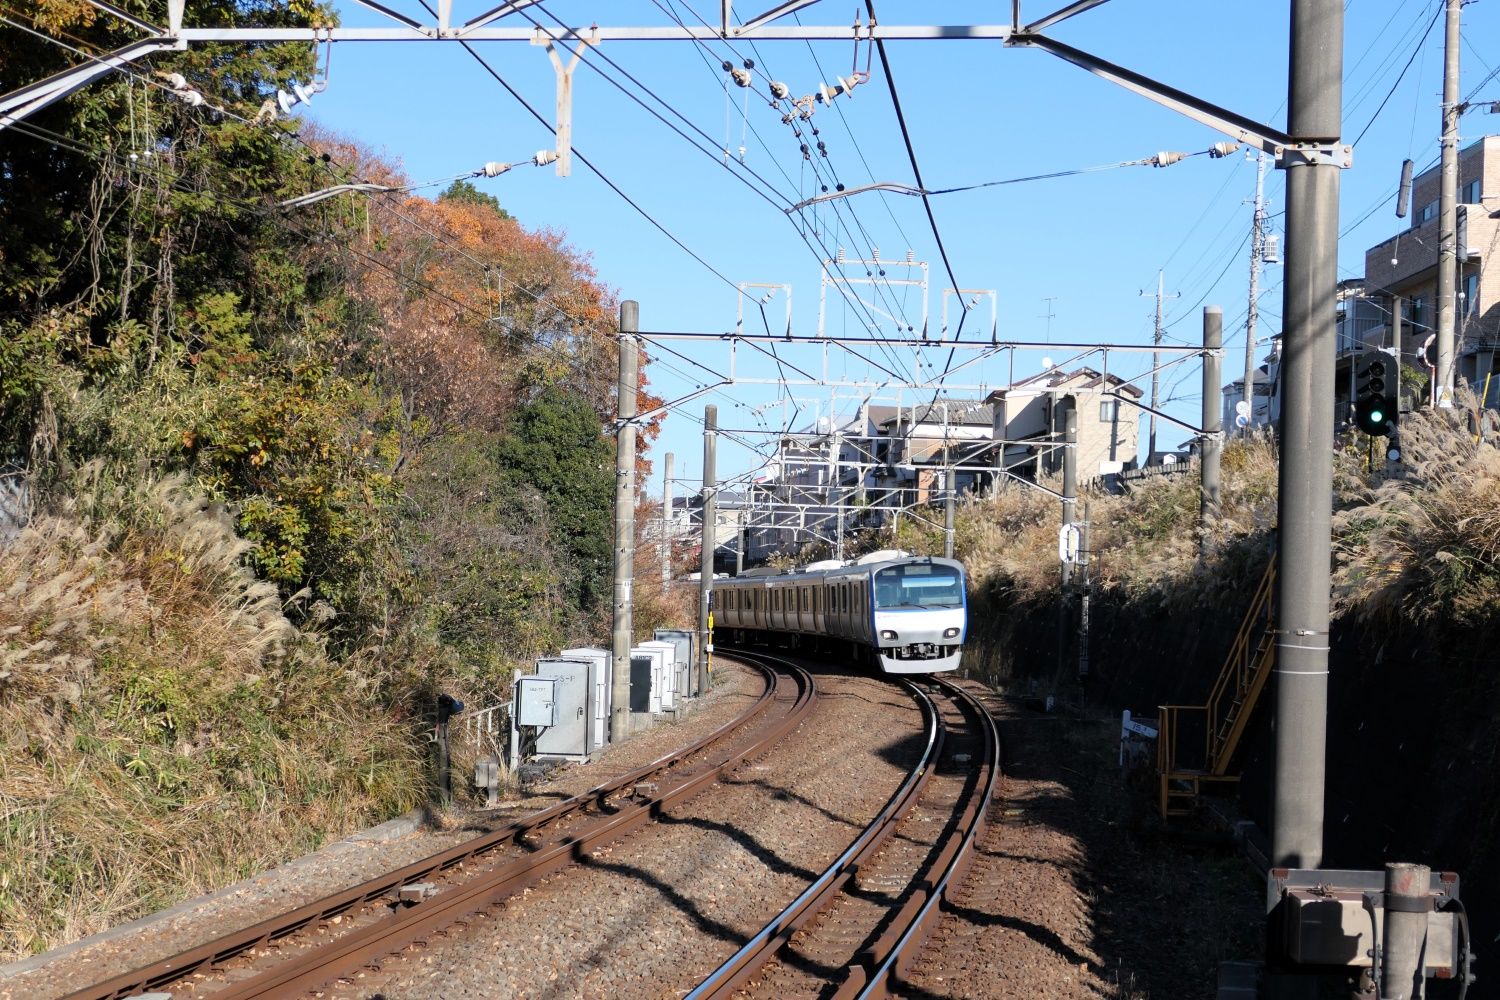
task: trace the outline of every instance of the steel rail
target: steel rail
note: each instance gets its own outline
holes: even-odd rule
[[[757,741],[732,753],[727,760],[688,776],[643,802],[627,804],[611,817],[581,832],[501,867],[487,876],[392,915],[391,919],[342,936],[327,947],[210,994],[218,1000],[266,1000],[303,994],[389,955],[439,929],[459,921],[585,857],[708,787],[729,771],[771,749],[800,724],[817,696],[810,673],[797,667],[788,673],[799,689],[790,713],[769,726]]]
[[[877,815],[834,862],[783,910],[686,996],[683,1000],[721,1000],[734,994],[786,944],[800,927],[836,897],[861,866],[884,844],[902,817],[918,799],[926,785],[945,740],[946,730],[930,697],[910,681],[902,681],[918,700],[926,720],[927,739],[922,753],[905,780]]]
[[[846,980],[833,995],[838,1000],[891,996],[892,979],[903,979],[926,939],[934,927],[950,885],[964,874],[971,862],[989,810],[999,772],[999,736],[990,712],[973,694],[953,682],[935,676],[931,679],[973,710],[984,742],[982,793],[969,796],[964,810],[944,842],[944,847],[884,933],[870,950],[873,962],[850,966]],[[867,980],[863,974],[870,968]]]
[[[361,904],[386,897],[404,885],[418,882],[521,839],[588,807],[608,808],[610,797],[669,770],[759,719],[776,699],[781,676],[766,665],[746,660],[766,677],[766,685],[752,707],[689,746],[483,836],[407,866],[154,963],[69,994],[64,1000],[114,1000],[161,987],[249,950],[344,913]],[[355,937],[368,936],[361,957],[367,961],[379,945],[400,933],[428,931],[457,902],[484,895],[480,890],[507,880],[518,890],[525,882],[525,866],[552,864],[554,870],[636,826],[748,758],[764,752],[801,721],[817,691],[810,675],[802,671],[791,674],[799,689],[791,711],[755,743],[644,802],[620,804],[606,820],[549,848],[503,866],[474,884],[414,905],[311,954],[324,954]],[[214,994],[226,999],[232,996],[281,995],[293,988],[289,982],[257,993],[250,988],[289,966],[307,965],[311,956],[304,956]],[[481,908],[509,892],[501,887],[466,912]]]

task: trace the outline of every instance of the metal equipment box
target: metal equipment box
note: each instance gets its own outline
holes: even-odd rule
[[[692,697],[702,693],[693,688],[696,635],[693,631],[682,629],[656,629],[653,635],[653,640],[673,643],[677,648],[678,677],[679,681],[677,688],[678,694],[685,697]]]
[[[545,727],[555,726],[558,720],[557,691],[559,682],[553,677],[524,676],[518,680],[516,694],[516,724],[522,726]]]
[[[592,688],[592,731],[590,736],[591,750],[596,750],[608,744],[612,703],[612,685],[613,665],[611,652],[591,646],[562,650],[561,657],[565,659],[586,660],[597,665],[591,672]]]
[[[536,676],[556,680],[555,719],[553,726],[538,730],[534,752],[537,756],[585,761],[594,748],[590,721],[599,666],[592,660],[545,656],[536,662]]]
[[[1268,881],[1268,901],[1273,918],[1272,944],[1285,959],[1302,966],[1371,967],[1374,941],[1385,942],[1383,889],[1384,873],[1375,871],[1272,869]],[[1432,871],[1430,877],[1427,941],[1423,951],[1426,976],[1456,978],[1464,965],[1463,940],[1456,912],[1443,906],[1458,897],[1458,876],[1452,873]]]
[[[650,641],[641,644],[637,649],[658,651],[661,655],[660,672],[653,677],[660,703],[656,711],[675,711],[677,706],[678,680],[677,647],[673,642]]]
[[[670,706],[671,700],[667,690],[669,669],[676,651],[668,644],[646,643],[631,649],[631,711],[657,713]]]
[[[653,672],[661,658],[659,651],[642,651],[632,649],[630,657],[629,710],[633,713],[648,713],[653,711],[653,703],[659,708],[659,696],[655,691],[653,681]]]

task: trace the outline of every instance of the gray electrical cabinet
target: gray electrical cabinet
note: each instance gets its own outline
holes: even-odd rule
[[[586,660],[596,665],[590,672],[592,695],[590,749],[594,751],[608,744],[612,701],[612,656],[610,652],[601,648],[585,647],[562,650],[561,657],[565,659]]]
[[[696,636],[693,631],[680,629],[656,629],[653,636],[654,640],[673,643],[677,648],[677,663],[678,677],[677,692],[680,696],[687,697],[695,696],[700,693],[692,688],[692,682],[695,677],[694,668],[694,649]]]
[[[641,644],[637,649],[660,653],[660,659],[654,670],[653,678],[654,698],[657,703],[653,707],[653,711],[675,711],[677,707],[678,678],[677,647],[673,643],[653,640]]]
[[[659,695],[654,690],[654,673],[659,670],[661,655],[660,651],[642,649],[631,649],[630,660],[629,711],[636,713],[649,713],[660,709]]]
[[[519,726],[552,727],[556,725],[558,717],[558,686],[556,678],[548,677],[526,676],[519,679],[516,692],[516,721]]]
[[[522,681],[547,679],[555,683],[555,708],[553,724],[537,731],[534,753],[539,757],[585,761],[594,749],[592,720],[595,682],[599,670],[597,664],[590,660],[561,657],[545,657],[537,660],[535,676]],[[524,710],[521,714],[522,724],[527,724]]]

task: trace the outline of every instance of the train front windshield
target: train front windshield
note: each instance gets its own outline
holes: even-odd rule
[[[875,575],[875,603],[877,608],[890,609],[906,607],[934,607],[959,606],[963,604],[963,583],[959,572],[947,566],[927,564],[908,564],[880,570]]]

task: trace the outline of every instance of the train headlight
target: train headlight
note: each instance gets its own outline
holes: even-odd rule
[[[960,632],[959,627],[951,627],[946,629],[942,635],[946,638],[954,638],[958,636]]]
[[[898,634],[892,630],[880,630],[880,637],[885,640],[898,640]]]

